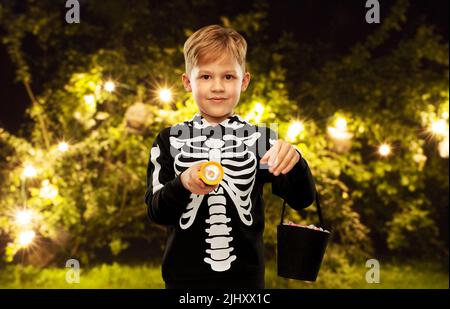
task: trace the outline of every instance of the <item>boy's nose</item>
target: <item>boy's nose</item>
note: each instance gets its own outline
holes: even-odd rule
[[[217,80],[213,82],[212,89],[213,92],[220,92],[224,91],[224,88],[221,81],[219,80]]]

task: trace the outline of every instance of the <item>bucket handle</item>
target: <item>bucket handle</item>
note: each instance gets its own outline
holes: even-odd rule
[[[317,212],[319,217],[319,221],[320,227],[324,228],[323,220],[320,203],[320,198],[319,194],[316,189],[315,194],[315,201],[317,209]],[[285,211],[286,200],[284,200],[283,203],[281,215],[280,225],[284,224],[283,223]]]

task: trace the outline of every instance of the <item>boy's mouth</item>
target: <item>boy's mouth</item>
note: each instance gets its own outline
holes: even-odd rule
[[[213,102],[218,103],[222,102],[226,100],[226,98],[220,97],[214,97],[207,99]]]

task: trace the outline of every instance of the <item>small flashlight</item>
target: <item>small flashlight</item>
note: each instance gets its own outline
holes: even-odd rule
[[[220,183],[223,178],[224,174],[224,170],[221,164],[217,162],[213,161],[209,161],[204,163],[203,163],[199,172],[199,176],[202,180],[204,182],[209,185],[216,185]]]

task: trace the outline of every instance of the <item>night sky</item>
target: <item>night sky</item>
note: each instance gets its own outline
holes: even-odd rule
[[[292,32],[299,42],[310,43],[318,41],[328,42],[335,48],[337,53],[344,53],[357,42],[362,40],[380,25],[374,24],[368,24],[364,22],[366,10],[364,0],[342,0],[336,1],[320,0],[281,0],[270,2],[268,35],[276,40],[283,31]],[[0,44],[0,126],[13,133],[17,133],[21,126],[26,121],[25,110],[30,103],[22,84],[15,83],[15,67],[10,61],[4,45]],[[448,25],[449,0],[411,0],[410,7],[407,14],[408,18],[404,31],[411,32],[419,25],[423,23],[435,25],[437,31],[448,43]],[[381,22],[388,13],[393,1],[379,0],[381,7]],[[245,1],[232,1],[227,3],[235,6]],[[34,89],[40,86],[31,84]],[[65,10],[64,5],[61,5],[61,10]]]

